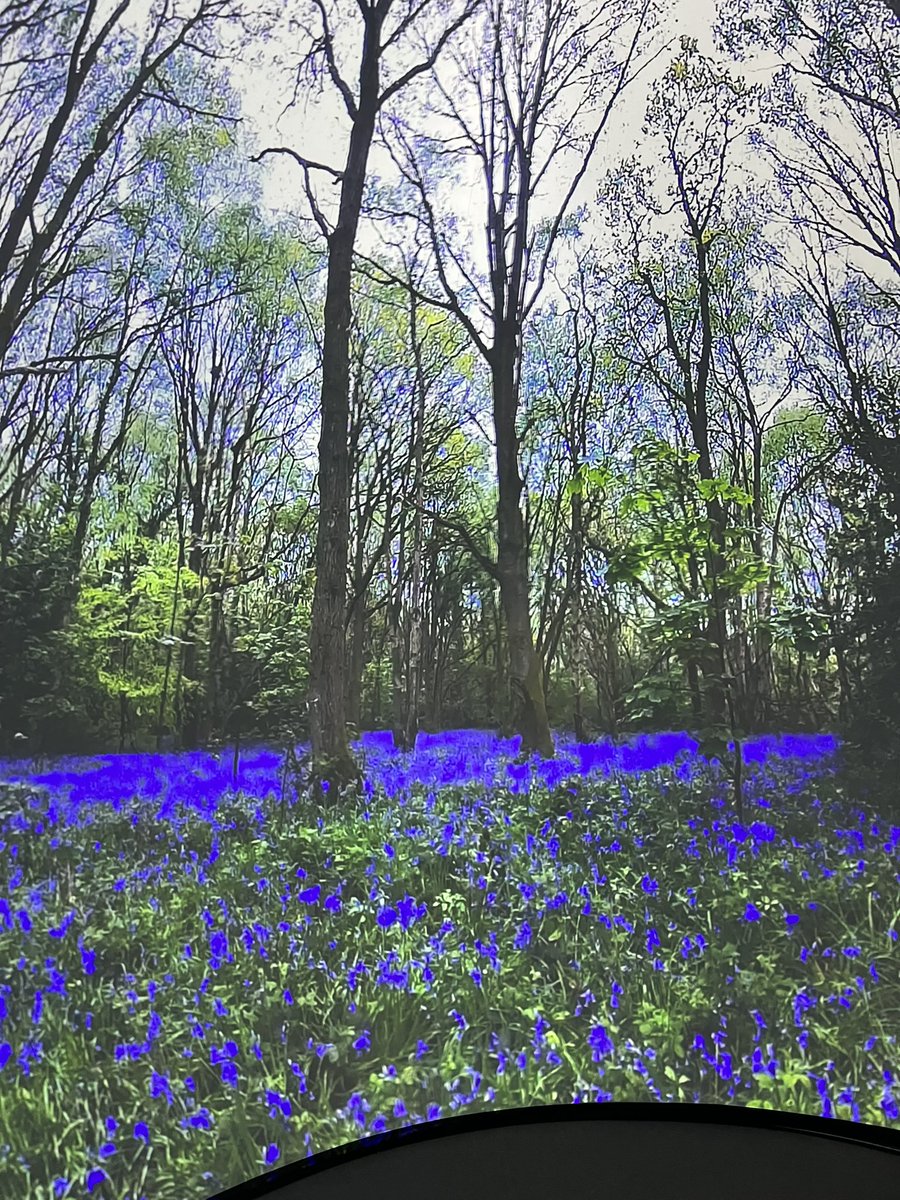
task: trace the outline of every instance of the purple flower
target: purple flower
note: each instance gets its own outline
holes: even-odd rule
[[[600,1025],[591,1030],[588,1040],[593,1052],[593,1061],[598,1062],[602,1057],[611,1053],[615,1049],[611,1041],[604,1026]]]

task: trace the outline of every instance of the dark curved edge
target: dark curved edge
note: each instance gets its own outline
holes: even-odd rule
[[[277,1188],[289,1186],[309,1176],[368,1155],[439,1138],[506,1127],[560,1122],[613,1121],[677,1122],[694,1125],[726,1125],[758,1130],[800,1133],[900,1155],[900,1130],[832,1118],[714,1103],[700,1104],[650,1101],[539,1105],[451,1116],[370,1135],[296,1161],[211,1196],[208,1200],[261,1200]]]

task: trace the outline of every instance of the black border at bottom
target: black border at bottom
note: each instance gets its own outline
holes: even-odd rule
[[[207,1200],[262,1200],[272,1192],[344,1163],[362,1160],[368,1155],[449,1136],[514,1126],[586,1121],[677,1122],[693,1125],[727,1125],[759,1130],[800,1133],[894,1154],[900,1161],[900,1130],[839,1119],[717,1103],[621,1102],[610,1101],[528,1106],[455,1115],[368,1135],[314,1155],[308,1156],[210,1196]]]

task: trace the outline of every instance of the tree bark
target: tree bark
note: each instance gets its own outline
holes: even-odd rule
[[[365,595],[359,597],[351,615],[351,634],[349,652],[349,664],[346,682],[346,693],[347,697],[346,720],[350,726],[359,729],[362,717],[361,708],[362,681],[365,665],[365,634],[366,610]]]
[[[422,683],[422,612],[421,579],[422,555],[422,511],[424,496],[423,458],[424,454],[425,384],[420,345],[417,336],[417,304],[415,295],[411,290],[409,294],[410,306],[410,334],[416,368],[416,381],[413,398],[412,431],[414,446],[414,509],[412,533],[412,562],[406,625],[407,649],[405,703],[403,738],[405,749],[414,749],[419,726]]]
[[[198,463],[195,485],[191,490],[191,520],[188,556],[188,567],[198,579],[199,593],[197,603],[189,615],[183,636],[184,642],[181,663],[182,688],[181,693],[182,709],[181,732],[182,746],[192,750],[199,745],[201,726],[201,699],[198,686],[185,690],[183,685],[185,681],[199,686],[198,645],[197,626],[200,606],[202,602],[204,567],[203,534],[206,518],[203,479],[204,466],[201,459]]]
[[[347,576],[350,510],[349,433],[349,339],[353,251],[360,217],[368,157],[373,136],[379,96],[380,31],[387,8],[364,8],[365,31],[360,72],[360,94],[342,179],[338,221],[328,240],[328,267],[324,313],[323,372],[321,392],[321,430],[318,448],[319,476],[319,506],[316,548],[316,574],[310,633],[309,707],[313,777],[322,798],[321,780],[337,786],[359,780],[359,769],[349,749],[345,701]]]
[[[506,616],[509,653],[509,677],[512,693],[513,721],[522,738],[521,754],[536,752],[550,759],[555,752],[546,709],[540,656],[535,650],[531,628],[527,542],[520,501],[523,484],[518,464],[518,439],[515,426],[517,407],[515,368],[518,329],[513,321],[498,326],[492,357],[493,406],[496,437],[498,480],[498,570],[502,600]]]
[[[572,548],[570,568],[574,579],[572,640],[573,658],[573,720],[575,739],[580,743],[585,740],[586,730],[583,708],[583,606],[584,550],[582,496],[575,492],[571,498],[572,509],[571,518]]]

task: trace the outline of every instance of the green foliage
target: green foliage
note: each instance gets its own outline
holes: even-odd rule
[[[582,496],[594,489],[603,492],[615,478],[609,468],[581,463],[565,486],[564,491],[564,497],[568,499],[575,495]]]
[[[833,440],[833,435],[828,429],[824,416],[809,405],[798,404],[780,409],[775,421],[764,431],[762,453],[762,477],[769,491],[777,491],[779,478],[795,476],[812,456],[822,453]]]
[[[214,120],[199,118],[187,124],[160,126],[145,135],[141,147],[142,155],[146,162],[158,167],[164,188],[180,202],[186,200],[194,185],[196,168],[211,165],[226,147],[232,145],[232,137],[228,130]]]
[[[0,661],[4,665],[0,679],[0,743],[9,754],[13,749],[12,736],[19,731],[38,742],[44,730],[64,727],[66,736],[76,744],[79,727],[84,728],[85,714],[77,708],[73,713],[72,697],[78,690],[67,677],[67,666],[56,640],[73,595],[76,568],[71,555],[72,520],[53,522],[53,488],[48,490],[46,514],[35,507],[0,576]]]
[[[656,672],[651,672],[631,685],[628,692],[625,709],[628,719],[638,725],[664,725],[676,723],[683,708],[683,688],[673,675]]]
[[[780,642],[788,641],[799,649],[807,653],[815,653],[822,642],[831,638],[831,622],[828,614],[811,609],[803,605],[788,603],[780,604],[777,611],[773,611],[769,624],[774,640]]]
[[[269,607],[265,623],[250,619],[243,621],[234,641],[235,674],[247,699],[252,699],[253,724],[256,729],[267,736],[274,736],[276,731],[292,727],[297,723],[300,699],[306,695],[308,684],[308,632],[312,594],[311,581],[308,581],[298,604],[276,599]]]
[[[667,569],[685,567],[692,559],[701,564],[713,548],[713,525],[707,506],[715,500],[725,512],[734,514],[752,505],[752,496],[723,478],[702,479],[697,474],[698,455],[694,452],[683,452],[661,440],[648,436],[635,447],[633,473],[621,482],[617,506],[619,517],[635,517],[627,526],[633,531],[628,540],[611,548],[607,577],[610,583],[631,582],[663,571],[678,589],[680,576]],[[726,566],[716,580],[721,591],[731,598],[746,594],[767,578],[767,564],[758,560],[749,545],[750,529],[732,518],[726,531],[725,550]],[[682,607],[683,615],[697,611]],[[711,580],[706,581],[711,595]],[[681,618],[673,618],[676,627]]]
[[[139,558],[127,587],[117,578],[124,564],[107,565],[113,579],[106,583],[83,584],[62,644],[68,660],[81,662],[83,684],[95,698],[96,711],[104,717],[98,732],[118,719],[120,701],[126,701],[134,718],[144,725],[155,723],[165,672],[165,650],[178,573],[171,557],[173,547],[138,539],[134,548]],[[196,578],[186,567],[179,576],[182,599],[198,585]]]

